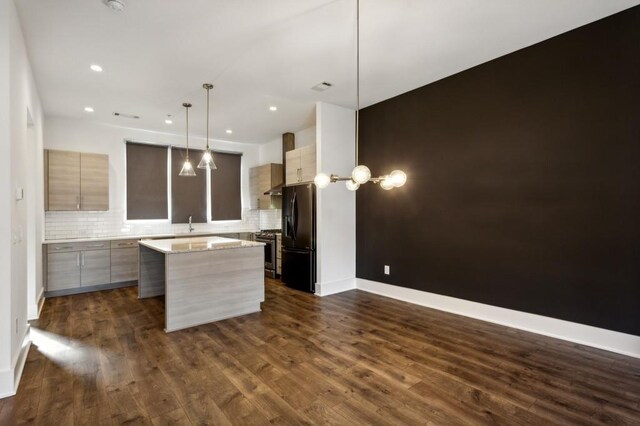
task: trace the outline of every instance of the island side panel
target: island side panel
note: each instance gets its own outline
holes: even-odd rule
[[[154,250],[139,244],[139,269],[138,292],[138,298],[144,298],[153,297],[165,294],[165,254]]]
[[[260,303],[264,301],[264,247],[254,247],[171,254],[167,255],[167,271],[165,304],[166,314],[166,331],[169,332],[215,321],[260,311]]]

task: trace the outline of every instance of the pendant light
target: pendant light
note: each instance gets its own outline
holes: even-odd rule
[[[376,177],[372,177],[370,169],[365,165],[358,165],[359,131],[360,90],[360,1],[356,0],[357,11],[356,20],[356,117],[355,150],[355,160],[356,166],[349,177],[343,177],[333,174],[320,173],[314,178],[314,182],[319,189],[326,188],[330,183],[334,183],[340,181],[345,181],[346,188],[351,191],[355,191],[363,184],[368,182],[379,183],[381,188],[387,190],[403,186],[406,182],[407,176],[402,170],[395,170],[388,174]]]
[[[186,158],[182,168],[180,172],[179,171],[179,176],[196,176],[196,174],[191,163],[189,159],[189,109],[192,105],[189,103],[182,103],[183,107],[185,108],[186,114]]]
[[[202,87],[206,90],[207,94],[207,106],[206,129],[206,148],[200,161],[197,167],[201,169],[212,170],[216,170],[217,167],[213,160],[213,155],[209,147],[209,133],[210,99],[210,91],[214,86],[208,83],[204,83]]]

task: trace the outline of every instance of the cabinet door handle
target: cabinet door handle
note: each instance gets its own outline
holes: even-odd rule
[[[85,265],[85,257],[83,252],[79,253],[81,254],[81,266],[84,267]]]
[[[80,265],[80,253],[77,253],[77,258],[76,263],[79,268]]]
[[[105,246],[104,244],[96,244],[92,245],[87,245],[87,248],[101,248]]]
[[[128,243],[118,243],[118,246],[130,246],[134,244],[135,243],[130,242]]]
[[[78,210],[80,209],[80,196],[76,196],[77,211]]]
[[[62,247],[54,247],[54,250],[64,250],[71,249],[74,247],[70,246],[64,246]]]

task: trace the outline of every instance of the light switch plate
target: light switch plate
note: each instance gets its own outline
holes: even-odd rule
[[[390,275],[390,266],[388,265],[384,265],[384,274],[386,275]]]
[[[17,187],[16,186],[15,193],[15,197],[16,201],[18,201],[23,200],[24,196],[24,192],[23,188]]]

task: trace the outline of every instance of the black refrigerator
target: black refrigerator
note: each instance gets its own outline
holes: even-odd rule
[[[282,219],[283,223],[282,230],[282,255],[281,280],[289,287],[308,292],[315,293],[316,271],[316,219],[315,184],[286,187],[282,188]]]

